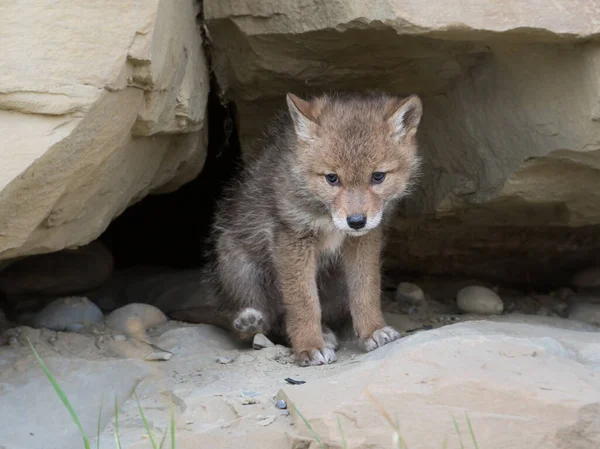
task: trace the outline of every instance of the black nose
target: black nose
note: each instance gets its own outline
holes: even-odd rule
[[[363,215],[355,214],[356,215],[351,215],[347,217],[347,222],[349,227],[356,230],[363,228],[366,224],[367,222],[367,217]]]

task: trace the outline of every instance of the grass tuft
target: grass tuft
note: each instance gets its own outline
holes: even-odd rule
[[[68,411],[79,430],[83,439],[85,449],[90,449],[90,444],[77,415],[66,395],[56,380],[42,360],[29,340],[27,340],[39,364],[52,386],[54,390],[61,400]],[[154,449],[162,449],[166,440],[168,431],[164,431],[161,441],[160,446],[157,446],[146,419],[135,389],[133,393],[136,399],[141,417],[150,440]],[[119,434],[119,410],[117,397],[115,396],[114,406],[115,416],[115,445],[117,449],[122,449]],[[175,424],[173,407],[171,407],[170,427],[171,445],[171,449],[175,449]],[[104,398],[102,395],[97,426],[97,449],[100,449],[101,421]]]
[[[347,443],[344,436],[342,427],[341,422],[338,415],[336,415],[337,424],[340,434],[340,436],[342,441],[342,445],[343,449],[347,449]]]
[[[475,449],[479,449],[478,445],[472,426],[470,419],[467,412],[465,412],[465,415],[468,426],[470,433]]]
[[[457,422],[454,416],[452,414],[452,418],[455,429],[459,438],[461,449],[464,449],[464,445],[461,433]]]
[[[292,405],[295,411],[300,417],[303,421],[304,423],[313,435],[317,442],[320,448],[321,449],[325,449],[325,448],[318,435],[314,430],[310,424],[306,419],[296,407],[293,403]]]
[[[103,405],[103,401],[104,395],[102,395],[101,398],[100,410],[99,411],[97,427],[97,449],[100,449],[100,442],[101,426],[101,422]]]
[[[117,449],[122,449],[120,441],[119,432],[119,413],[118,400],[116,395],[115,397],[115,435],[116,445]]]
[[[50,382],[54,390],[61,400],[71,416],[71,417],[78,428],[83,439],[85,449],[90,449],[90,444],[77,415],[66,395],[57,382],[47,367],[39,356],[37,352],[31,343],[28,338],[28,342],[36,358],[44,373]]]
[[[155,441],[151,431],[147,420],[144,414],[136,391],[134,390],[133,394],[137,402],[138,408],[145,428],[148,436],[151,442],[153,449],[159,449]]]

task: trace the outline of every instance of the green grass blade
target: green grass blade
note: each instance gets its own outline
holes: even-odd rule
[[[347,443],[344,436],[342,427],[341,422],[338,415],[336,415],[337,424],[340,434],[342,442],[342,445],[343,449],[347,449]]]
[[[121,446],[119,434],[119,412],[117,396],[115,396],[115,433],[116,445],[117,449],[122,449]]]
[[[165,430],[159,446],[159,449],[162,449],[166,440],[166,435],[167,437],[168,432]]]
[[[465,412],[466,419],[469,429],[471,436],[475,449],[479,449],[478,444],[475,437],[471,422],[470,420],[467,412]]]
[[[292,404],[293,407],[295,411],[300,417],[303,421],[304,423],[313,435],[317,442],[320,448],[321,449],[325,449],[325,448],[319,437],[310,424],[306,419],[300,412],[296,407],[296,406]]]
[[[171,408],[170,424],[171,442],[171,449],[175,449],[175,429],[174,410],[172,406]]]
[[[137,402],[139,411],[145,428],[152,445],[153,449],[158,449],[158,447],[155,441],[151,431],[149,427],[149,425],[144,414],[136,392],[134,391],[134,396]]]
[[[459,427],[456,420],[454,416],[452,416],[453,423],[456,431],[459,437],[459,438],[461,449],[464,449],[464,445],[460,431]]]
[[[101,397],[100,411],[99,412],[97,427],[97,449],[100,449],[100,439],[101,427],[101,423],[103,404],[103,394]]]
[[[52,386],[56,393],[59,397],[68,411],[71,417],[78,428],[83,438],[84,444],[85,449],[90,449],[90,444],[88,439],[77,416],[77,415],[72,406],[66,395],[61,388],[40,357],[37,352],[34,348],[29,340],[27,340],[38,362]]]

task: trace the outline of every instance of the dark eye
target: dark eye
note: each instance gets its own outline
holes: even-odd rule
[[[383,172],[374,172],[372,175],[372,182],[377,184],[382,183],[386,176],[387,175]]]
[[[336,174],[332,173],[330,173],[325,176],[325,177],[328,183],[332,185],[337,185],[339,182],[339,178]]]

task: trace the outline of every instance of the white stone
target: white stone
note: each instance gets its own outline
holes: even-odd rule
[[[403,302],[410,302],[416,304],[422,304],[425,300],[425,295],[422,289],[418,285],[411,283],[407,282],[403,282],[398,285],[396,292],[396,300]]]
[[[275,347],[274,343],[269,340],[266,336],[260,333],[254,334],[253,343],[252,345],[254,349],[258,350],[266,348]]]
[[[106,322],[109,327],[128,336],[138,338],[145,339],[145,332],[150,328],[166,323],[168,319],[162,311],[152,305],[139,303],[132,303],[115,310],[108,315]]]
[[[0,9],[0,156],[2,163],[0,182],[0,259],[53,251],[85,244],[99,236],[113,219],[127,207],[151,193],[172,191],[195,177],[204,165],[207,134],[205,115],[209,82],[201,35],[195,19],[200,5],[194,0],[157,0],[124,2],[109,0],[102,2],[2,2]]]
[[[32,326],[38,328],[44,328],[56,331],[71,331],[76,332],[82,330],[90,325],[102,323],[104,316],[102,311],[92,302],[88,298],[75,296],[62,298],[57,299],[46,306],[32,317]]]
[[[488,288],[480,286],[470,286],[462,288],[458,293],[456,300],[458,308],[465,313],[480,314],[484,315],[499,314],[503,313],[503,304],[502,300],[498,294]]]

